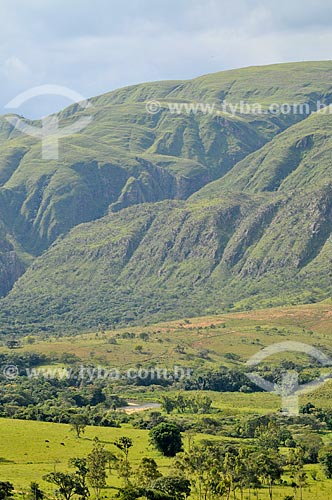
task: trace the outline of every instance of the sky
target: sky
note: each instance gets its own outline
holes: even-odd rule
[[[19,94],[40,85],[58,85],[66,87],[86,98],[124,86],[142,82],[169,79],[186,79],[213,72],[247,66],[293,61],[332,59],[332,0],[101,0],[0,0],[1,29],[0,34],[0,114],[13,112],[34,118],[54,112],[70,103],[69,99],[52,96],[35,97],[14,111],[5,105]]]

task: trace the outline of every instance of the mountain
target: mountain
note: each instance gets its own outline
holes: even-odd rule
[[[128,87],[90,100],[91,107],[83,111],[75,104],[57,115],[62,128],[88,112],[94,118],[86,129],[61,141],[60,161],[40,159],[40,143],[13,130],[4,118],[0,120],[0,290],[5,297],[1,302],[1,328],[4,333],[11,331],[51,330],[61,328],[84,330],[98,325],[186,316],[237,308],[317,301],[329,296],[331,289],[332,174],[331,165],[332,118],[328,108],[310,115],[292,114],[277,116],[273,113],[231,115],[220,108],[223,102],[261,103],[266,110],[273,103],[307,103],[312,111],[318,101],[327,105],[332,103],[332,61],[258,67],[218,73],[189,81],[159,82]],[[213,103],[209,112],[171,112],[174,104]],[[160,111],[154,114],[147,113],[147,102],[159,101]]]

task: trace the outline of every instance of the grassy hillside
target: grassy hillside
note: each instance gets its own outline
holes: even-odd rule
[[[261,102],[267,106],[272,103],[283,103],[290,99],[294,102],[309,102],[313,105],[315,100],[320,99],[327,104],[331,96],[332,85],[329,78],[332,73],[331,61],[314,61],[308,62],[278,64],[250,67],[219,72],[199,77],[190,81],[156,82],[145,85],[146,92],[141,85],[137,85],[118,90],[93,99],[92,103],[105,104],[111,102],[120,103],[145,100],[147,95],[149,99],[174,97],[174,99],[183,98],[210,100],[214,102],[225,100],[235,103],[244,100],[251,103]]]
[[[250,115],[233,116],[227,113],[219,113],[218,107],[224,99],[239,101],[253,95],[260,96],[264,103],[272,103],[282,97],[290,101],[300,98],[312,102],[312,86],[316,88],[317,74],[322,78],[316,89],[317,95],[325,102],[329,102],[328,92],[330,77],[331,63],[315,65],[315,74],[311,65],[300,66],[301,77],[295,86],[281,92],[279,87],[271,87],[278,73],[281,80],[290,78],[295,67],[257,68],[222,73],[184,82],[160,82],[129,87],[92,99],[90,108],[82,112],[77,104],[59,113],[59,128],[65,127],[86,113],[93,118],[92,123],[81,132],[61,140],[59,161],[41,161],[41,143],[16,131],[3,118],[1,122],[0,183],[0,200],[4,200],[5,212],[1,218],[17,241],[30,253],[37,254],[44,250],[61,234],[80,223],[99,218],[106,214],[110,205],[114,211],[136,203],[173,198],[185,198],[210,181],[222,176],[240,160],[263,145],[279,132],[304,117],[300,116]],[[193,103],[200,101],[209,103],[213,100],[217,111],[210,113],[171,113],[168,108],[168,102]],[[152,99],[159,101],[162,109],[156,114],[148,114],[146,104]],[[266,100],[266,85],[270,88],[269,101]],[[39,127],[38,122],[31,123]]]
[[[162,457],[149,445],[148,432],[137,429],[128,428],[124,429],[92,427],[88,427],[83,437],[78,440],[69,425],[0,419],[1,450],[0,471],[1,476],[14,483],[18,491],[27,489],[30,482],[35,480],[42,484],[43,488],[53,495],[53,486],[41,480],[44,475],[55,470],[64,471],[69,470],[68,463],[69,458],[76,456],[80,457],[85,456],[91,451],[94,437],[98,437],[107,447],[111,451],[115,452],[114,441],[124,434],[133,439],[134,445],[133,464],[137,466],[142,457],[148,454],[153,456],[158,462],[163,471],[170,465],[170,460]],[[120,486],[119,478],[110,478],[110,482],[115,486]]]
[[[3,333],[16,332],[66,329],[79,331],[96,328],[100,324],[107,325],[197,315],[234,309],[318,301],[328,297],[332,291],[329,270],[332,258],[331,231],[331,187],[327,185],[302,197],[302,192],[286,195],[231,195],[212,201],[169,202],[143,205],[112,214],[96,222],[79,226],[55,244],[29,268],[2,303]]]
[[[315,345],[331,356],[332,351],[332,339],[330,333],[332,326],[332,302],[328,300],[317,304],[273,308],[192,318],[188,317],[184,319],[128,328],[120,328],[72,336],[63,331],[54,336],[44,335],[44,339],[37,336],[33,337],[33,342],[29,342],[30,336],[23,338],[19,353],[36,353],[49,355],[75,354],[82,363],[92,362],[125,369],[134,367],[138,364],[159,364],[170,368],[175,365],[196,366],[240,366],[259,350],[272,344],[289,340]],[[0,352],[10,354],[4,338]],[[207,350],[209,355],[200,357],[201,350]],[[136,345],[143,345],[142,353],[135,349]],[[229,354],[236,354],[235,360],[230,359]],[[141,338],[142,332],[147,335]],[[180,345],[183,349],[177,350]],[[128,332],[134,335],[128,336]]]
[[[328,107],[312,115],[302,122],[288,129],[279,135],[257,152],[250,155],[240,162],[222,179],[211,183],[192,196],[195,199],[221,195],[222,193],[237,192],[255,193],[262,192],[280,192],[307,191],[331,180],[332,107]]]
[[[322,300],[330,295],[330,279],[326,271],[331,263],[331,186],[330,152],[332,116],[321,112],[308,117],[301,115],[231,115],[217,110],[223,101],[261,103],[265,109],[272,103],[308,103],[313,110],[317,100],[329,105],[332,98],[331,61],[258,67],[220,73],[182,82],[158,82],[124,88],[91,100],[92,108],[82,112],[76,104],[59,113],[60,127],[69,124],[85,113],[91,113],[94,119],[85,130],[61,141],[59,162],[40,160],[40,144],[28,137],[23,137],[2,120],[0,130],[0,221],[1,225],[0,294],[5,295],[17,284],[1,304],[2,332],[63,327],[81,331],[105,323],[154,320],[223,311],[236,307],[246,308]],[[216,104],[216,113],[171,113],[168,109],[169,102],[191,103],[206,102]],[[161,110],[156,114],[149,114],[145,106],[151,99],[160,101]]]
[[[86,456],[91,450],[94,437],[98,437],[101,442],[105,445],[105,449],[114,453],[116,449],[113,444],[114,440],[124,435],[133,439],[133,446],[129,455],[134,472],[143,457],[148,456],[155,459],[161,473],[165,475],[174,473],[174,460],[163,457],[149,445],[148,431],[134,429],[130,426],[121,429],[87,428],[85,436],[79,439],[75,438],[68,425],[1,419],[0,432],[2,447],[2,455],[0,463],[0,472],[3,479],[11,481],[15,486],[16,493],[15,498],[21,498],[27,490],[31,481],[37,481],[50,498],[54,498],[54,487],[41,479],[43,475],[54,471],[73,472],[68,466],[68,458]],[[303,500],[314,498],[318,500],[328,499],[331,486],[331,481],[324,478],[317,465],[307,465],[305,469],[307,476],[307,483],[303,491]],[[107,498],[115,498],[119,488],[124,484],[118,477],[115,471],[108,475],[106,488],[102,494]],[[292,494],[293,490],[290,486],[291,481],[288,474],[284,478],[288,485],[281,486],[277,485],[274,489],[274,498],[283,499],[286,494]],[[222,442],[219,436],[195,435],[194,443],[206,438],[211,442]],[[263,488],[259,491],[260,499],[265,500],[269,499],[267,489]],[[189,447],[184,433],[185,447]],[[330,435],[326,435],[326,441],[330,440]],[[315,475],[310,474],[315,470]],[[191,498],[197,498],[194,494]]]

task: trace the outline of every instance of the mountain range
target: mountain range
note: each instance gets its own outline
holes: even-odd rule
[[[76,103],[57,115],[61,128],[89,113],[93,120],[84,130],[60,140],[59,160],[42,160],[40,140],[20,134],[4,117],[0,119],[0,332],[19,334],[31,332],[81,331],[131,322],[146,322],[234,310],[322,301],[331,295],[332,257],[332,108],[332,61],[253,67],[217,73],[186,81],[171,81],[142,84],[120,89],[89,100],[90,107],[83,111]],[[263,106],[264,113],[230,113],[223,108],[224,102]],[[271,111],[273,106],[286,103],[307,105],[310,112],[278,114]],[[211,104],[209,112],[195,109],[197,103]],[[151,101],[158,103],[158,112],[148,112]],[[327,107],[316,112],[317,102]],[[174,106],[183,105],[179,112],[174,112]]]

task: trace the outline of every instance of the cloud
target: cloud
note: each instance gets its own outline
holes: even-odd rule
[[[71,0],[2,0],[0,4],[0,16],[3,21],[0,36],[0,67],[2,82],[0,98],[0,108],[17,94],[32,86],[46,84],[56,84],[69,87],[88,97],[128,84],[160,79],[181,79],[230,68],[252,65],[301,60],[330,59],[332,12],[331,0],[321,0],[315,3],[310,0],[232,0],[168,0],[158,2],[150,0]],[[36,103],[36,110],[30,109],[32,114],[45,114],[60,105],[50,100],[46,104]]]
[[[12,57],[7,58],[4,62],[3,70],[5,78],[9,81],[16,81],[19,79],[25,79],[31,75],[30,71],[28,66],[19,58],[15,56],[10,56]]]

